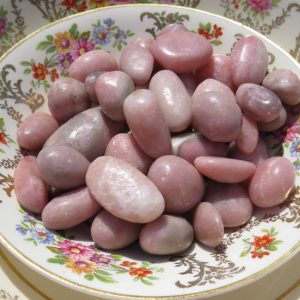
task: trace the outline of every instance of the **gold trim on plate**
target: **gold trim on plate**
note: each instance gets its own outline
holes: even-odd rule
[[[63,284],[76,290],[83,292],[83,291],[91,295],[104,296],[115,299],[117,298],[157,300],[170,299],[184,299],[203,296],[210,296],[219,294],[223,292],[227,292],[252,282],[260,278],[281,265],[285,260],[290,259],[297,253],[300,248],[300,241],[289,251],[267,267],[245,278],[228,285],[206,291],[181,295],[154,297],[156,296],[140,296],[120,294],[104,291],[98,289],[87,287],[75,282],[68,280],[61,276],[53,273],[45,268],[37,264],[21,252],[0,233],[0,242],[14,255],[31,268],[58,283]],[[243,27],[254,33],[264,40],[267,40],[274,47],[278,49],[291,59],[298,66],[298,62],[288,53],[272,41],[265,38],[263,35],[247,26],[219,15],[193,8],[174,5],[156,4],[128,4],[126,5],[118,5],[98,8],[69,16],[43,26],[30,34],[18,42],[0,57],[0,62],[4,60],[10,53],[33,36],[52,26],[70,19],[75,19],[83,15],[94,13],[95,11],[110,10],[128,7],[162,7],[167,9],[171,8],[189,11],[201,12],[201,13],[212,16]]]

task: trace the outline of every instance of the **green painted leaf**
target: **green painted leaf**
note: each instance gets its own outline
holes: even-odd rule
[[[118,282],[113,279],[113,278],[106,276],[99,275],[96,273],[94,273],[95,278],[96,278],[100,281],[106,283],[115,283]]]
[[[271,232],[267,229],[262,229],[262,232],[264,232],[270,235],[271,235]]]
[[[90,35],[90,31],[87,31],[80,34],[80,39],[87,40],[89,39]]]
[[[146,284],[145,285],[151,286],[154,284],[152,282],[144,279],[141,279],[142,283]]]
[[[6,152],[2,149],[0,149],[0,153],[6,154],[4,153]]]
[[[283,243],[283,241],[279,240],[275,240],[271,242],[271,245],[277,245]]]
[[[147,267],[151,266],[151,263],[150,263],[146,261],[143,261],[141,262],[142,266]]]
[[[56,254],[61,254],[61,253],[56,247],[50,246],[45,247],[47,248],[52,252]]]
[[[154,280],[159,280],[159,278],[154,276],[148,276],[147,279]]]
[[[270,251],[274,251],[278,250],[277,246],[270,244],[270,246],[268,247],[263,248]]]
[[[76,39],[78,38],[79,34],[78,30],[77,29],[77,24],[73,24],[69,30],[69,32],[71,36],[72,37]]]
[[[48,48],[46,52],[47,54],[55,52],[56,48],[55,46],[52,46]]]
[[[275,236],[279,233],[277,231],[276,233],[275,227],[272,226],[270,230],[270,231],[271,236]]]
[[[132,280],[134,281],[137,282],[135,281],[140,281],[142,279],[140,277],[136,277]]]
[[[25,69],[24,72],[24,74],[30,74],[31,73],[31,69]]]
[[[56,256],[58,257],[51,258],[50,257],[47,261],[51,263],[62,264],[62,265],[66,263],[66,258],[61,256]]]
[[[52,44],[48,42],[50,41],[43,41],[38,44],[36,49],[39,50],[44,50],[49,46]]]
[[[23,61],[20,63],[21,65],[26,67],[27,66],[31,66],[31,63],[27,61]]]
[[[87,274],[83,277],[89,281],[92,281],[94,279],[94,275],[92,274]]]
[[[251,246],[247,247],[245,247],[243,251],[240,255],[240,257],[244,257],[247,256],[251,249]]]
[[[114,260],[119,261],[124,257],[122,255],[112,254],[111,255],[111,256]]]
[[[211,30],[211,23],[206,23],[204,26],[204,30],[208,32],[212,31]]]
[[[103,270],[98,270],[95,272],[101,275],[108,276],[109,276],[112,274]]]
[[[47,35],[46,37],[48,41],[52,43],[54,39],[52,35]]]
[[[111,268],[112,268],[117,271],[124,271],[124,269],[116,265],[113,265],[112,263]]]
[[[222,44],[222,41],[218,40],[214,40],[209,43],[213,44],[214,46],[218,46]]]
[[[246,243],[249,243],[250,242],[250,238],[246,238],[248,239],[244,239],[242,240]]]
[[[162,268],[158,268],[156,271],[156,273],[163,273],[164,272],[164,268],[160,267]]]

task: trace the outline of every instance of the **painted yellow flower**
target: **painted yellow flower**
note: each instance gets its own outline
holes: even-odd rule
[[[72,269],[72,271],[78,274],[79,275],[83,273],[94,273],[96,265],[93,263],[81,260],[76,260],[69,258],[68,257],[66,267]]]
[[[107,0],[90,0],[89,3],[89,7],[91,8],[95,8],[107,6],[109,5],[109,1]]]
[[[74,40],[67,31],[62,33],[60,32],[55,34],[56,37],[53,42],[56,47],[58,52],[64,53],[68,52],[72,41]]]

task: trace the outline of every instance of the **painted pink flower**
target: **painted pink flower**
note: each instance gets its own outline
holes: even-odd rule
[[[296,125],[286,129],[286,133],[284,137],[283,142],[289,141],[293,141],[295,138],[297,133],[298,135],[299,131],[299,125]]]
[[[96,253],[90,258],[90,262],[91,261],[95,263],[99,266],[105,267],[107,266],[115,263],[115,260],[110,256],[102,254],[98,254]]]
[[[252,7],[251,8],[258,12],[265,12],[271,9],[272,7],[272,0],[246,0],[248,5]]]
[[[68,257],[76,260],[89,259],[92,257],[93,253],[89,247],[84,245],[80,243],[77,243],[69,240],[65,240],[62,242],[58,242],[58,246],[59,246],[58,250],[60,251]]]
[[[72,57],[74,60],[83,54],[94,49],[95,47],[95,45],[91,42],[87,40],[83,40],[81,39],[72,43],[70,49],[70,53]]]

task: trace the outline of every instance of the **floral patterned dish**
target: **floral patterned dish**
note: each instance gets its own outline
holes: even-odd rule
[[[13,190],[13,171],[22,155],[16,143],[16,129],[25,116],[35,111],[47,111],[46,93],[51,83],[61,76],[67,76],[70,63],[85,52],[94,49],[105,49],[118,56],[122,48],[133,39],[141,34],[155,35],[159,29],[169,23],[180,22],[184,24],[191,30],[206,37],[212,44],[217,52],[229,53],[233,43],[242,36],[249,34],[260,35],[245,27],[221,17],[193,9],[162,5],[119,6],[111,7],[84,13],[64,19],[39,30],[18,44],[0,59],[0,241],[14,254],[25,263],[35,270],[59,283],[86,293],[114,299],[118,297],[146,298],[151,297],[184,297],[199,298],[228,291],[257,279],[296,254],[300,247],[300,190],[299,186],[284,204],[273,209],[256,211],[254,216],[246,226],[226,233],[223,244],[215,250],[210,250],[196,243],[184,254],[170,257],[158,257],[144,254],[136,245],[121,251],[107,252],[96,249],[91,241],[88,224],[84,224],[73,230],[58,233],[46,230],[39,218],[20,209]],[[270,137],[272,151],[278,155],[283,155],[294,163],[297,174],[297,185],[299,185],[300,145],[300,132],[299,117],[296,111],[289,119],[285,127]],[[273,43],[261,36],[269,51],[269,70],[285,67],[291,69],[300,76],[300,67],[295,61]]]

